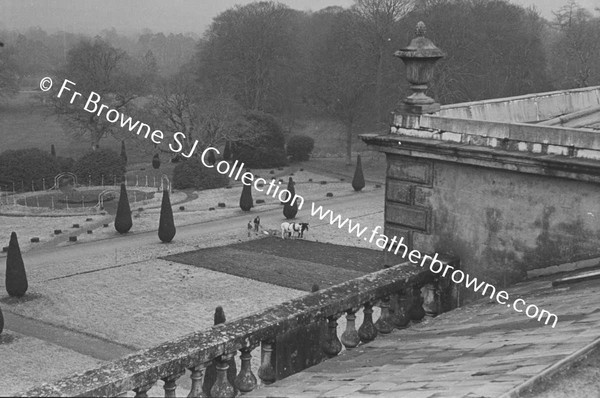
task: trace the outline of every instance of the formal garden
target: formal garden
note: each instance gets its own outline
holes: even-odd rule
[[[25,183],[3,191],[0,232],[7,240],[0,258],[6,256],[6,288],[9,295],[0,299],[0,307],[14,314],[54,325],[60,325],[120,344],[132,350],[149,346],[210,325],[214,308],[224,303],[229,317],[236,318],[284,300],[297,297],[317,285],[325,287],[362,275],[375,267],[379,257],[371,257],[371,266],[334,265],[332,245],[306,247],[309,241],[287,242],[297,248],[290,252],[279,238],[265,235],[279,235],[279,222],[288,219],[309,221],[308,209],[291,209],[272,196],[251,190],[249,209],[247,193],[240,182],[216,174],[199,163],[199,158],[162,163],[158,168],[129,165],[116,181],[109,168],[105,174],[84,174],[52,168],[53,156],[38,150],[26,150],[32,157],[48,160],[49,165],[23,173]],[[378,184],[364,182],[364,177],[354,171],[349,175],[309,171],[311,161],[288,161],[265,168],[249,168],[254,175],[290,188],[308,201],[323,202],[350,197],[359,191],[383,195],[383,188]],[[29,344],[40,352],[60,358],[70,365],[47,372],[47,378],[68,374],[79,368],[90,368],[99,362],[56,348],[53,353],[30,337],[4,333],[2,340],[11,347],[12,357],[27,360],[30,351],[22,348],[23,344]],[[246,240],[246,220],[232,229],[204,236],[201,241],[186,235],[178,237],[176,229],[213,222],[226,225],[229,219],[266,214],[273,211],[280,215],[270,219],[266,217],[259,234],[253,234],[246,246],[226,246]],[[94,258],[94,262],[83,265],[79,259],[54,261],[42,255],[48,250],[106,240],[123,242],[123,249],[101,254],[86,246],[85,253]],[[328,231],[315,226],[308,236],[308,240],[337,242],[337,238],[349,239],[347,234]],[[189,309],[181,302],[187,297],[203,308],[199,319],[189,318]],[[12,392],[35,384],[30,376],[22,375],[19,383],[11,383]],[[152,233],[155,244],[138,247],[131,238],[142,238]],[[346,215],[352,217],[365,212],[365,208],[357,209],[348,201]],[[101,156],[118,161],[123,157],[104,149]],[[373,203],[372,213],[381,218],[380,199]],[[241,289],[246,292],[243,298],[235,298],[230,293]],[[300,259],[302,251],[310,250],[314,258]],[[28,256],[41,256],[41,260],[28,262]],[[235,266],[242,257],[247,259],[244,266]],[[178,287],[178,296],[172,296],[173,285]],[[370,250],[364,249],[363,258],[368,258]],[[77,170],[78,160],[74,161],[72,170]],[[45,169],[58,173],[52,177]],[[342,248],[338,256],[348,255]],[[260,299],[266,288],[270,293]]]

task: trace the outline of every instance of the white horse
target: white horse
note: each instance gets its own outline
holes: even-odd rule
[[[288,238],[292,238],[292,236],[294,232],[299,233],[300,231],[300,224],[294,223],[282,222],[281,227],[282,239],[285,239],[285,235],[288,234]]]
[[[285,235],[288,234],[288,238],[292,238],[294,233],[296,234],[296,237],[302,238],[304,231],[308,230],[308,223],[291,223],[285,222],[281,224],[282,239],[285,239]]]

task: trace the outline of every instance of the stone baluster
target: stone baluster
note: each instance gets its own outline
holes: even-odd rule
[[[203,398],[207,397],[207,396],[202,389],[202,384],[205,368],[211,364],[212,364],[212,360],[201,365],[194,367],[188,369],[191,371],[191,375],[192,385],[190,391],[187,397],[190,398]]]
[[[136,392],[135,398],[148,398],[147,392],[154,386],[154,383],[152,383],[134,389],[135,394]]]
[[[273,366],[273,360],[272,356],[273,352],[274,340],[267,340],[261,342],[261,365],[258,370],[258,375],[262,382],[267,385],[275,382],[276,378],[276,372]]]
[[[217,370],[216,363],[218,359],[217,357],[213,362],[208,365],[204,373],[204,377],[202,387],[203,392],[207,396],[211,395],[211,390],[216,380],[217,376]],[[237,373],[236,365],[234,357],[235,353],[229,357],[230,359],[228,371],[228,379],[230,384],[234,385],[235,378]],[[220,305],[215,309],[214,318],[214,325],[216,326],[222,324],[226,322],[226,317],[223,309]],[[237,388],[236,391],[237,394]]]
[[[347,350],[356,347],[360,342],[360,338],[356,329],[355,323],[357,310],[353,308],[346,312],[346,328],[341,337],[341,341]]]
[[[165,394],[165,398],[175,398],[176,396],[176,383],[177,379],[183,375],[185,373],[181,372],[164,378],[162,380],[164,383],[163,387]]]
[[[241,362],[240,371],[236,378],[234,384],[237,389],[243,393],[252,391],[256,388],[257,384],[257,378],[253,373],[251,367],[251,362],[252,354],[251,356],[252,347],[245,347],[240,350],[241,354],[240,356]]]
[[[425,315],[425,311],[423,308],[423,302],[420,290],[418,286],[414,285],[412,289],[412,298],[410,307],[408,311],[408,315],[410,320],[417,322],[421,321]]]
[[[383,334],[387,334],[391,333],[393,329],[392,320],[390,312],[390,297],[386,296],[380,301],[381,314],[379,318],[375,324],[375,326],[378,332]]]
[[[228,378],[228,370],[230,366],[229,363],[235,354],[231,353],[229,354],[224,354],[216,359],[216,365],[217,375],[216,380],[210,391],[210,397],[215,398],[231,398],[235,397],[235,391],[234,387],[230,382]]]
[[[406,296],[401,293],[398,294],[393,302],[395,304],[393,321],[395,328],[402,329],[407,327],[410,321],[410,320],[407,314],[408,306],[408,300]]]
[[[322,348],[325,353],[330,357],[335,357],[341,352],[342,348],[342,344],[339,339],[337,335],[337,320],[340,315],[336,313],[336,315],[328,317],[328,326],[327,331],[322,344]]]
[[[365,343],[374,340],[377,335],[377,330],[373,322],[372,313],[373,313],[372,304],[368,301],[364,306],[364,317],[363,322],[358,330],[358,334],[362,342]]]
[[[440,307],[439,298],[440,294],[439,290],[435,284],[429,283],[431,284],[427,284],[421,288],[421,291],[423,299],[423,308],[425,312],[425,316],[429,317],[433,317],[437,316],[440,312],[439,307]]]

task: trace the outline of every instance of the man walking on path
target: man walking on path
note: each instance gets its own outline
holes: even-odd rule
[[[251,221],[249,221],[247,225],[248,233],[248,237],[252,236],[251,235],[252,227]]]
[[[254,228],[255,232],[259,232],[260,221],[260,217],[258,215],[254,220]]]

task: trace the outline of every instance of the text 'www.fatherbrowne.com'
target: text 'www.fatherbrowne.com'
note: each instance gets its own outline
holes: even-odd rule
[[[370,236],[367,232],[368,227],[364,227],[348,218],[343,219],[340,214],[336,214],[330,210],[326,210],[312,202],[311,207],[311,216],[327,222],[331,225],[335,225],[340,229],[347,229],[349,234],[356,234],[357,238],[361,238],[370,243],[374,243],[380,248],[392,252],[396,255],[400,253],[403,259],[408,259],[411,263],[416,264],[420,262],[420,266],[424,267],[426,262],[430,259],[429,268],[431,272],[445,277],[449,274],[452,281],[457,284],[464,283],[467,288],[477,292],[481,291],[482,296],[489,294],[490,299],[495,299],[499,304],[503,304],[519,313],[525,313],[528,318],[536,319],[541,323],[544,319],[546,326],[551,321],[553,329],[559,320],[557,316],[532,304],[528,305],[520,298],[510,302],[508,293],[503,290],[496,292],[496,288],[492,285],[483,281],[479,282],[477,278],[472,277],[464,272],[438,260],[438,252],[433,257],[421,254],[418,250],[410,250],[404,242],[404,236],[399,239],[394,235],[391,239],[381,232],[382,228],[378,226],[370,231]]]

